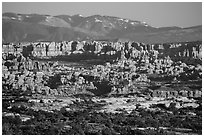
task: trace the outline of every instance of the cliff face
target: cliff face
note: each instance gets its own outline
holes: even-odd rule
[[[89,42],[69,41],[71,42],[47,42],[25,43],[21,43],[17,45],[12,44],[3,44],[3,54],[4,64],[3,68],[8,71],[32,72],[33,71],[42,72],[42,75],[49,73],[53,71],[56,75],[48,74],[47,82],[52,91],[57,89],[61,91],[67,88],[74,92],[76,88],[81,88],[84,83],[86,86],[86,81],[92,84],[88,85],[90,91],[95,94],[118,94],[134,94],[138,93],[145,96],[168,98],[172,96],[196,97],[200,97],[201,93],[199,84],[189,85],[194,81],[198,81],[202,79],[202,56],[201,42],[184,42],[180,43],[148,44],[133,42],[118,42],[114,43],[110,42],[101,42],[97,41]],[[96,60],[103,60],[107,64],[93,66],[93,69],[77,69],[68,67],[54,63],[42,62],[40,63],[32,58],[37,58],[53,60],[54,59],[58,61],[64,59],[69,61],[70,59],[75,62],[91,59],[90,60],[98,59]],[[171,88],[163,87],[156,85],[152,85],[152,81],[164,81],[171,82]],[[179,81],[187,82],[191,81],[188,86],[194,90],[183,88],[185,89],[175,89],[176,85],[178,88]],[[79,83],[78,86],[74,85],[70,88],[70,83]],[[67,76],[69,72],[71,76]],[[61,89],[57,87],[61,85]],[[158,89],[154,87],[160,87]]]
[[[75,41],[66,41],[62,42],[46,42],[24,43],[20,43],[17,45],[10,43],[12,44],[3,44],[3,52],[7,53],[8,52],[22,52],[26,54],[29,54],[35,57],[40,58],[47,58],[59,56],[68,56],[72,54],[91,54],[100,55],[104,54],[107,56],[117,56],[117,58],[124,56],[128,58],[128,56],[136,57],[140,56],[145,60],[149,55],[150,53],[153,57],[154,56],[162,58],[162,57],[179,58],[183,57],[183,58],[187,57],[188,58],[201,59],[202,57],[202,45],[201,41],[191,42],[170,43],[160,44],[148,44],[132,42],[103,42],[97,41],[91,42],[81,41],[83,42]],[[120,54],[116,54],[119,53],[120,51]]]

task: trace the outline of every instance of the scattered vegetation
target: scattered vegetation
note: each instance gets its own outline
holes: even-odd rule
[[[137,108],[129,114],[124,111],[121,113],[115,113],[97,112],[95,108],[101,107],[97,104],[90,101],[86,101],[81,103],[77,102],[70,106],[70,111],[66,111],[66,106],[59,111],[48,112],[40,110],[39,111],[35,111],[30,108],[23,105],[18,106],[13,105],[12,108],[7,111],[14,114],[20,114],[13,116],[2,116],[2,131],[4,135],[21,135],[19,134],[28,135],[63,135],[67,134],[72,135],[85,135],[98,134],[107,135],[111,134],[114,135],[118,134],[123,135],[132,135],[139,134],[143,135],[166,134],[174,134],[177,132],[171,132],[179,128],[190,129],[190,133],[191,132],[195,134],[202,134],[202,111],[190,107],[178,109],[176,113],[171,113],[167,110],[163,111],[151,111],[140,108]],[[20,118],[20,115],[27,115],[33,117],[26,121],[22,121]],[[8,102],[7,104],[3,103],[3,109],[8,106]],[[169,130],[165,130],[160,127],[167,127]],[[197,114],[195,115],[189,115],[189,112]]]

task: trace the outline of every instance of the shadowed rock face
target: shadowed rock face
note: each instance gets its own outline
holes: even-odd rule
[[[21,52],[26,57],[32,57],[44,59],[51,59],[69,61],[76,61],[96,59],[96,60],[111,61],[115,60],[118,58],[128,58],[126,59],[133,58],[138,59],[138,57],[141,58],[141,61],[137,63],[145,62],[148,59],[151,64],[153,62],[155,57],[159,59],[160,58],[170,58],[174,61],[182,61],[188,64],[201,64],[201,61],[198,61],[202,58],[201,41],[190,42],[162,43],[151,44],[147,44],[136,42],[116,42],[94,41],[65,41],[61,42],[32,42],[13,44],[15,43],[7,43],[3,44],[3,52],[7,53],[8,52]]]
[[[78,15],[73,16],[63,15],[55,16],[32,14],[25,14],[7,13],[3,13],[3,20],[2,27],[3,29],[2,34],[3,38],[3,42],[20,42],[43,41],[53,41],[58,42],[58,41],[81,40],[102,40],[115,41],[115,39],[126,40],[132,40],[140,42],[149,43],[164,43],[168,42],[189,41],[194,41],[202,39],[202,26],[198,26],[186,28],[175,27],[155,28],[145,23],[139,21],[135,21],[126,19],[122,19],[117,17],[95,15],[87,17],[83,17]]]
[[[121,46],[120,53],[116,55],[117,60],[100,65],[93,65],[90,67],[69,65],[65,62],[34,60],[29,57],[41,55],[46,58],[55,51],[56,55],[63,54],[62,43],[57,43],[57,48],[48,48],[48,43],[38,43],[33,45],[34,49],[30,48],[30,42],[26,45],[20,45],[15,49],[16,45],[9,44],[3,46],[2,71],[2,120],[3,134],[107,134],[190,134],[202,134],[202,67],[196,60],[201,60],[198,55],[200,51],[201,43],[198,42],[166,44],[159,44],[155,47],[151,45],[136,43],[118,43],[114,43],[110,46],[99,48],[86,48],[82,50],[82,45],[75,42],[70,50],[71,54],[63,55],[68,58],[74,54],[73,58],[78,58],[84,52],[91,57],[100,57],[106,59],[114,53],[114,50]],[[175,54],[182,57],[178,60],[172,58],[175,56],[167,51],[174,49]],[[186,58],[194,60],[193,63],[184,63]],[[107,45],[107,43],[101,43],[100,44]],[[80,58],[75,62],[84,58]],[[131,52],[135,54],[128,54]]]
[[[95,90],[91,90],[91,92],[98,96],[102,95],[106,95],[110,93],[111,91],[111,87],[112,89],[111,84],[110,86],[108,81],[101,81],[103,82],[98,83],[100,82],[95,82],[94,85],[98,88]]]
[[[52,42],[20,43],[17,45],[10,43],[3,45],[3,72],[4,88],[8,90],[21,90],[24,92],[28,91],[32,93],[36,93],[48,95],[68,95],[82,92],[83,94],[87,90],[98,96],[102,95],[135,94],[142,96],[166,98],[169,98],[173,96],[196,97],[201,97],[201,87],[199,83],[188,82],[190,79],[199,82],[202,76],[201,57],[198,55],[201,54],[201,42],[186,42],[176,43],[154,44],[148,44],[132,42],[117,42],[113,43],[109,42],[101,42],[97,41],[89,42],[72,41],[70,42]],[[32,57],[45,59],[46,58],[51,60],[59,55],[59,59],[62,57],[69,59],[71,56],[77,62],[89,59],[96,60],[94,59],[102,60],[107,63],[100,65],[95,65],[90,68],[81,67],[76,69],[72,67],[65,66],[65,64],[58,64],[58,62],[48,62],[36,61],[30,58]],[[162,82],[167,85],[162,87],[156,82]],[[186,88],[176,88],[180,86],[186,86]],[[108,64],[107,60],[111,61]]]

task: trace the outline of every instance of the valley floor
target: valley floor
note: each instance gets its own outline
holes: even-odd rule
[[[127,96],[109,97],[92,97],[84,95],[77,96],[63,97],[39,96],[27,97],[25,96],[21,97],[13,96],[9,98],[3,99],[3,128],[3,134],[36,134],[40,135],[45,134],[80,134],[78,135],[87,134],[87,135],[94,134],[114,134],[118,135],[141,134],[151,135],[156,134],[183,135],[188,134],[194,134],[192,135],[202,134],[202,107],[201,98],[191,99],[184,97],[166,99],[157,97],[147,100],[145,98],[131,95]]]

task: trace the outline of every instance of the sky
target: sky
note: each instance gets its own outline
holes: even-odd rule
[[[71,15],[80,14],[84,16],[96,15],[102,15],[115,16],[117,17],[146,22],[148,24],[154,27],[163,27],[172,26],[187,27],[199,25],[202,25],[202,2],[2,2],[2,13],[8,12],[12,12],[24,14],[29,14],[34,13],[38,14],[55,15]]]

